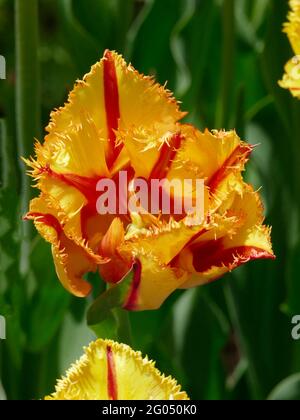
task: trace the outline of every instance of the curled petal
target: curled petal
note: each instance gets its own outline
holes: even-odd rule
[[[83,275],[96,270],[97,265],[104,262],[102,258],[94,254],[91,249],[86,246],[84,242],[74,236],[67,237],[64,230],[64,221],[51,201],[47,196],[42,195],[38,198],[32,200],[29,213],[24,218],[28,220],[33,220],[36,227],[39,232],[46,240],[52,244],[52,251],[57,274],[61,282],[66,289],[78,297],[86,296],[90,292],[91,286],[83,279]]]

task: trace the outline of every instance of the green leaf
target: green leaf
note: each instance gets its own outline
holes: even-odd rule
[[[87,321],[89,326],[95,325],[99,324],[109,318],[113,317],[113,310],[117,308],[121,308],[127,295],[133,278],[134,272],[134,267],[128,273],[118,284],[112,286],[98,297],[93,303],[89,309],[87,315]]]
[[[274,390],[271,393],[268,398],[268,400],[300,400],[300,374],[298,373],[299,374],[292,375],[284,380],[276,386]]]
[[[111,339],[117,341],[118,339],[118,331],[117,322],[112,310],[111,315],[108,315],[106,319],[99,323],[95,325],[91,325],[90,327],[94,333],[95,333],[98,338],[107,339]]]

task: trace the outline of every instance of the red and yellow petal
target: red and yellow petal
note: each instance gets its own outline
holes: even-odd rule
[[[208,237],[204,235],[183,251],[176,261],[176,265],[190,272],[191,276],[183,286],[183,288],[193,287],[216,279],[237,267],[251,260],[260,259],[275,259],[272,249],[270,237],[270,229],[262,224],[263,220],[262,207],[258,194],[245,184],[243,195],[236,194],[234,201],[227,215],[234,218],[236,225],[236,229],[231,231],[227,231],[224,236],[220,235],[216,238]]]
[[[108,258],[109,260],[107,263],[99,266],[99,272],[101,276],[106,282],[111,283],[116,283],[120,281],[126,274],[130,269],[132,265],[132,256],[130,255],[123,257],[119,254],[119,248],[123,245],[125,233],[123,224],[120,218],[114,218],[109,228],[104,236],[101,241],[99,252],[104,258]]]
[[[161,263],[157,257],[150,253],[145,254],[141,251],[134,254],[135,264],[135,270],[131,286],[127,297],[125,300],[123,307],[128,310],[145,310],[158,309],[171,293],[180,287],[186,280],[186,272],[177,268],[173,268],[168,265]]]
[[[216,192],[220,184],[227,176],[233,172],[238,173],[242,171],[249,156],[252,150],[251,146],[241,141],[235,131],[215,131],[211,132],[207,130],[201,132],[193,127],[185,125],[181,127],[181,132],[185,139],[182,143],[182,147],[178,151],[168,175],[170,179],[176,178],[183,179],[204,179],[212,194]]]
[[[110,340],[99,340],[91,343],[85,350],[85,354],[67,371],[66,376],[57,383],[55,392],[46,398],[49,400],[188,400],[187,394],[181,390],[181,388],[174,379],[170,377],[166,377],[155,368],[155,363],[147,359],[147,357],[143,358],[140,352],[135,352],[127,345],[114,342]]]
[[[86,273],[91,272],[96,270],[98,264],[105,262],[101,257],[94,254],[91,249],[87,247],[83,240],[74,236],[67,236],[64,230],[64,220],[59,213],[53,202],[47,196],[42,194],[39,198],[36,198],[31,201],[30,210],[25,219],[34,221],[35,226],[41,235],[47,241],[51,243],[54,262],[57,274],[61,282],[66,289],[73,294],[79,297],[85,296],[90,293],[91,288],[90,284],[86,282],[83,277]]]
[[[152,226],[147,229],[133,229],[133,234],[131,231],[130,226],[127,234],[125,236],[125,242],[122,246],[120,252],[135,255],[141,251],[145,254],[150,253],[163,264],[169,264],[184,247],[196,237],[204,227],[201,225],[190,226],[183,221],[177,222],[171,218],[168,222],[160,222],[160,224],[156,226]]]

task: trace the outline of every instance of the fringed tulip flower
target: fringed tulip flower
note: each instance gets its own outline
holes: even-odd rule
[[[285,73],[282,80],[279,83],[281,87],[289,89],[294,97],[300,98],[300,0],[290,0],[290,7],[291,9],[288,15],[288,22],[284,26],[284,30],[287,34],[293,50],[295,55],[286,65],[285,69]]]
[[[183,392],[175,380],[170,377],[166,377],[155,368],[155,363],[143,357],[140,352],[133,351],[129,346],[109,340],[99,340],[91,343],[85,350],[85,353],[68,371],[65,378],[58,381],[55,392],[46,398],[49,400],[189,400],[187,394]]]
[[[52,244],[53,257],[58,277],[65,288],[75,295],[81,297],[88,295],[91,287],[84,277],[86,273],[98,270],[103,280],[112,285],[119,283],[131,269],[132,282],[122,306],[129,310],[157,309],[175,289],[193,287],[213,281],[242,264],[255,259],[274,258],[270,240],[270,229],[263,225],[263,209],[259,195],[242,179],[242,172],[253,147],[242,142],[234,131],[200,131],[193,127],[179,122],[185,114],[180,111],[177,103],[165,88],[154,83],[153,79],[139,74],[131,65],[127,66],[122,57],[113,52],[106,51],[102,60],[93,66],[90,73],[77,83],[65,106],[52,113],[44,143],[35,145],[36,157],[26,161],[41,193],[39,197],[32,200],[26,219],[32,219],[41,235]],[[132,193],[131,182],[137,178],[149,184],[153,180],[204,180],[203,205],[203,218],[196,223],[190,213],[175,214],[176,191],[170,192],[171,205],[169,214],[163,214],[160,207],[157,215],[150,211],[139,213],[129,210],[123,211]],[[118,188],[121,171],[127,179],[115,201],[116,214],[99,214],[97,207],[98,197],[97,186],[100,180],[113,180]],[[194,189],[187,193],[194,200]]]

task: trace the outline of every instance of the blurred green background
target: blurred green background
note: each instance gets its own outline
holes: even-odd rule
[[[277,82],[282,77],[284,64],[293,54],[282,28],[288,9],[287,0],[0,0],[0,54],[6,57],[8,79],[0,81],[1,199],[0,231],[1,241],[0,312],[7,320],[7,340],[0,340],[0,395],[9,399],[37,399],[53,390],[55,380],[82,352],[82,346],[89,343],[94,334],[86,327],[85,314],[89,301],[71,297],[57,281],[53,266],[50,248],[21,217],[27,207],[31,192],[19,155],[31,155],[34,137],[41,139],[52,109],[63,104],[76,79],[81,78],[102,55],[105,48],[117,50],[141,72],[153,74],[161,84],[166,81],[189,114],[186,120],[202,128],[236,128],[241,138],[258,145],[247,168],[246,178],[261,190],[266,208],[267,223],[273,226],[273,242],[277,260],[250,263],[209,286],[173,294],[159,311],[130,313],[133,330],[133,348],[149,355],[163,372],[174,375],[191,397],[197,399],[258,399],[273,398],[300,398],[300,342],[291,339],[292,316],[300,313],[299,240],[300,190],[300,102],[278,87]]]

